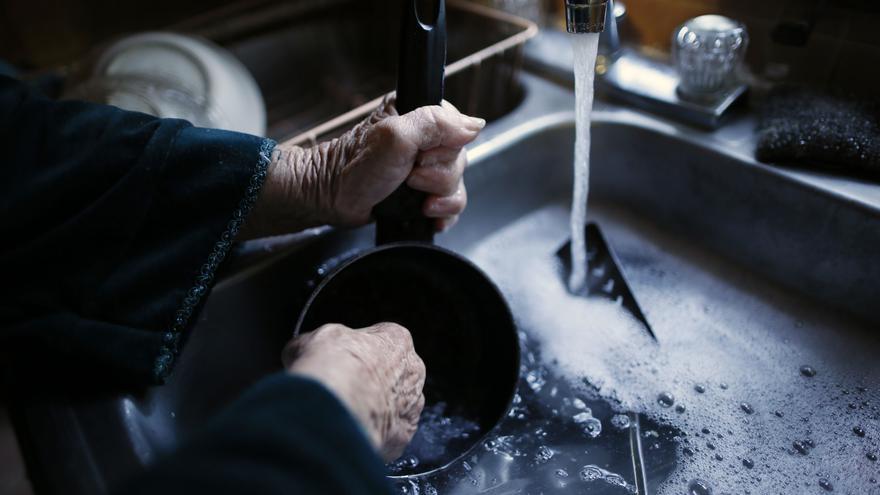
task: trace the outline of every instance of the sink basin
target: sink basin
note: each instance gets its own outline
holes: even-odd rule
[[[880,242],[880,209],[751,160],[729,135],[699,133],[624,109],[599,103],[594,118],[591,217],[601,225],[627,273],[633,293],[640,299],[661,345],[693,318],[663,294],[677,294],[677,304],[697,298],[704,307],[718,309],[730,321],[749,320],[754,327],[774,326],[785,316],[809,321],[818,331],[877,346],[871,330],[880,320],[871,307],[880,291],[880,268],[875,251]],[[246,245],[210,296],[169,384],[138,394],[59,404],[28,404],[16,413],[35,483],[46,492],[99,494],[150,462],[263,375],[280,369],[279,350],[290,335],[306,297],[330,258],[345,257],[372,244],[371,227],[354,230],[323,230],[311,235]],[[575,389],[541,360],[541,347],[524,328],[522,376],[513,409],[488,438],[447,470],[429,479],[395,480],[403,492],[424,493],[428,484],[446,493],[586,490],[590,493],[628,493],[642,475],[650,487],[662,484],[676,468],[679,431],[634,413],[621,418],[615,406]],[[469,151],[471,166],[465,174],[471,203],[457,228],[438,237],[438,243],[474,258],[489,236],[540,210],[559,223],[547,247],[557,247],[566,239],[565,216],[570,196],[573,131],[572,93],[533,77],[524,78],[527,97],[514,113],[496,120]],[[547,450],[517,442],[526,429],[547,440]],[[848,365],[859,371],[868,356],[854,356]],[[880,371],[868,369],[864,377],[877,383]],[[737,305],[744,295],[763,304]],[[829,361],[845,359],[822,349]],[[688,276],[664,276],[671,271]]]
[[[291,3],[276,0],[265,2],[239,2],[195,18],[177,27],[209,38],[228,49],[252,74],[260,87],[267,106],[267,136],[277,140],[289,139],[303,133],[315,133],[320,140],[335,137],[336,132],[359,121],[363,116],[356,118],[360,107],[394,89],[396,81],[400,11],[381,2],[346,0],[328,0]],[[468,2],[450,1],[447,10],[448,46],[445,98],[463,111],[492,121],[516,107],[523,95],[515,80],[521,64],[522,44],[538,29],[534,25]]]

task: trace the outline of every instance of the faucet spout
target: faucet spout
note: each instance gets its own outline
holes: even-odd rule
[[[564,0],[565,4],[566,30],[570,33],[602,33],[605,29],[607,15],[611,15],[612,22],[614,21],[613,12],[613,7],[610,0]]]

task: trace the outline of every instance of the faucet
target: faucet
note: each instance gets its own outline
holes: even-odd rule
[[[565,6],[566,30],[570,33],[601,33],[599,43],[599,52],[613,59],[619,52],[621,46],[614,9],[614,0],[564,0]]]
[[[597,65],[597,84],[601,84],[606,94],[642,109],[662,114],[671,118],[701,127],[715,129],[721,125],[722,119],[735,102],[744,94],[747,86],[741,83],[731,88],[717,98],[702,100],[682,97],[678,90],[682,77],[673,65],[622,46],[618,32],[617,18],[614,11],[615,4],[621,4],[621,0],[564,0],[566,27],[567,33],[600,33],[598,49],[601,63]],[[570,63],[559,65],[560,69],[566,71],[561,77],[572,78]],[[812,0],[820,6],[827,0]],[[624,6],[617,5],[622,11]]]

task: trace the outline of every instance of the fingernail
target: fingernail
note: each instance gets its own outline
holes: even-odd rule
[[[485,126],[486,122],[484,119],[475,117],[468,116],[464,116],[465,118],[465,125],[468,129],[475,130],[480,130]]]

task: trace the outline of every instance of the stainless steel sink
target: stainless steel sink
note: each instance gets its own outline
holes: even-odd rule
[[[830,331],[869,332],[880,320],[872,305],[880,292],[880,264],[875,251],[880,244],[880,208],[863,197],[855,198],[833,184],[806,180],[797,173],[761,165],[750,159],[748,120],[712,134],[693,130],[600,102],[594,115],[591,215],[600,223],[629,276],[633,292],[698,290],[710,302],[723,307],[730,294],[745,292],[772,302],[766,312],[747,315],[755,325],[770,324],[779,312],[817,320]],[[28,405],[19,415],[30,444],[31,473],[46,492],[100,493],[150,462],[263,375],[280,369],[279,352],[292,330],[305,296],[327,260],[347,255],[372,243],[372,228],[345,231],[323,230],[302,235],[245,244],[208,300],[169,384],[140,394],[96,399],[76,403]],[[517,110],[491,124],[470,151],[471,165],[466,175],[471,204],[457,228],[439,237],[439,243],[468,255],[490,234],[543,206],[558,204],[563,215],[570,197],[573,138],[573,96],[569,91],[528,75],[524,80],[527,96]],[[512,490],[563,483],[540,467],[516,470],[490,447],[477,446],[467,468],[455,465],[458,475],[433,481],[456,494],[502,486]],[[661,433],[661,449],[642,453],[621,434],[603,433],[611,443],[590,443],[629,483],[633,483],[632,457],[640,457],[651,486],[667,478],[676,460],[670,432],[652,424]],[[704,285],[700,276],[666,282],[657,276],[674,261],[696,274],[710,274],[727,282]],[[522,400],[543,401],[543,392],[529,392],[529,384],[522,380]],[[644,306],[648,320],[662,314],[669,323],[668,308]],[[661,344],[674,325],[653,326]],[[611,415],[610,407],[593,404],[594,415]],[[592,493],[613,492],[620,487],[596,485]],[[514,417],[505,428],[519,428]],[[486,473],[504,473],[492,481]],[[472,474],[484,468],[483,478]],[[732,313],[751,311],[733,307]]]

